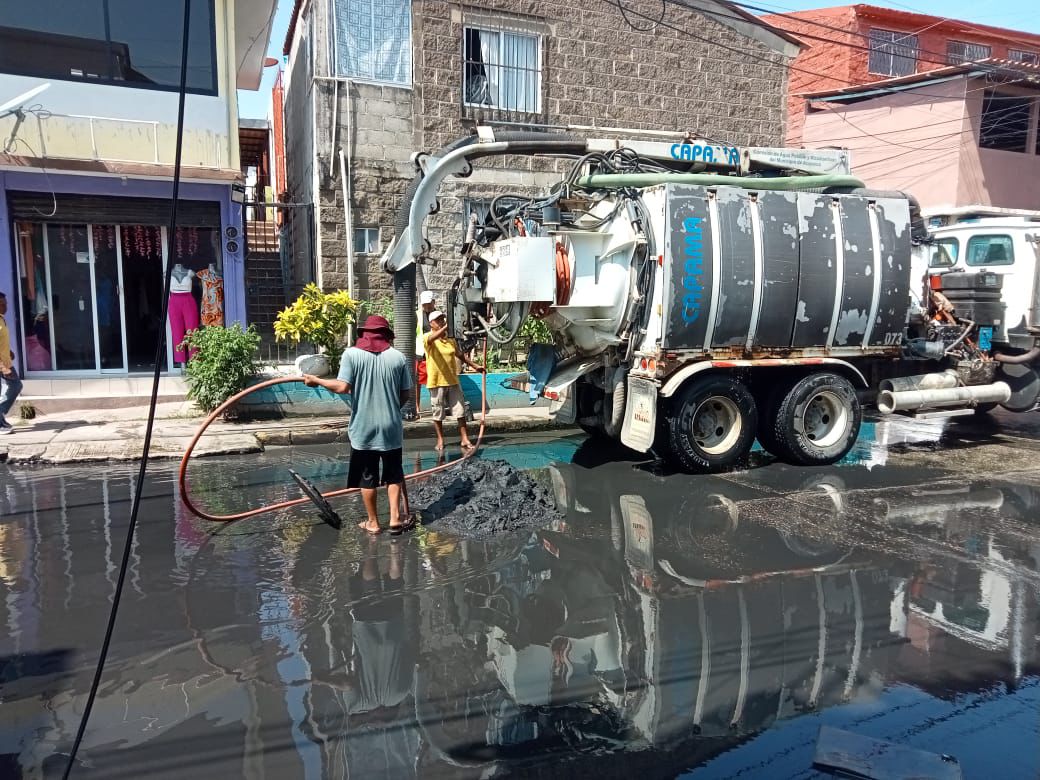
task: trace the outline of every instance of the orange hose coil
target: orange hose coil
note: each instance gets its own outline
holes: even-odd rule
[[[224,412],[247,395],[276,385],[304,381],[302,377],[281,377],[259,383],[231,397],[212,412],[195,433],[180,462],[178,478],[182,501],[187,508],[198,517],[215,522],[231,522],[310,503],[310,499],[306,497],[276,503],[234,514],[218,515],[208,513],[196,506],[190,498],[187,483],[187,467],[195,447],[209,426]],[[475,455],[482,443],[485,431],[486,420],[487,380],[486,373],[481,374],[481,410],[480,423],[474,448],[457,460],[406,475],[406,480],[427,476],[447,469]],[[322,493],[324,498],[337,498],[361,492],[359,488],[344,488]],[[486,366],[487,346],[485,341],[484,348],[484,362]]]

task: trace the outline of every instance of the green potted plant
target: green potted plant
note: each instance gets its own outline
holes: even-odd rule
[[[310,343],[319,348],[326,357],[332,374],[337,373],[348,326],[354,322],[358,304],[346,291],[339,290],[327,293],[312,283],[307,285],[296,301],[278,314],[274,324],[275,337],[279,341],[290,342],[297,346],[302,342]]]
[[[188,332],[181,347],[198,351],[186,366],[186,375],[189,386],[188,397],[206,412],[211,412],[231,397],[247,387],[250,379],[260,373],[259,350],[261,338],[252,325],[244,330],[238,322],[229,327],[206,327]]]

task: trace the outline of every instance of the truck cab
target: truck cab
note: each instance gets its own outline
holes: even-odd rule
[[[1006,306],[1006,325],[1010,344],[1025,349],[1033,345],[1033,336],[1028,333],[1029,310],[1037,306],[1037,268],[1040,257],[1040,212],[974,208],[945,214],[934,214],[928,217],[933,243],[918,247],[914,260],[914,280],[920,280],[925,274],[969,273],[992,272],[1003,277],[1002,298]]]

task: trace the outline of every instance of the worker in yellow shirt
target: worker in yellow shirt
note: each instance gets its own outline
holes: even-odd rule
[[[6,416],[14,404],[22,389],[22,384],[14,364],[14,354],[11,350],[10,334],[5,317],[8,307],[6,295],[0,290],[0,435],[11,434],[14,428],[6,421]]]
[[[427,367],[427,386],[430,393],[434,425],[437,438],[436,450],[441,453],[444,449],[443,432],[443,421],[447,413],[458,420],[461,447],[467,451],[474,447],[469,437],[466,425],[464,399],[459,380],[458,367],[459,360],[478,372],[484,372],[486,369],[474,363],[459,350],[454,340],[447,335],[448,326],[445,314],[434,309],[429,315],[431,330],[423,336]]]

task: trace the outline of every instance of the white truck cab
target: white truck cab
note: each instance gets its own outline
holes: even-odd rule
[[[1037,270],[1040,263],[1040,211],[1011,210],[986,207],[966,207],[939,213],[925,213],[934,242],[916,248],[913,267],[913,281],[921,280],[925,274],[959,272],[975,273],[989,271],[1003,276],[1003,299],[1006,305],[1006,325],[1011,343],[1021,341],[1024,348],[1032,345],[1034,339],[1027,331],[1030,310],[1037,307]],[[919,289],[915,287],[913,293],[920,295]]]

